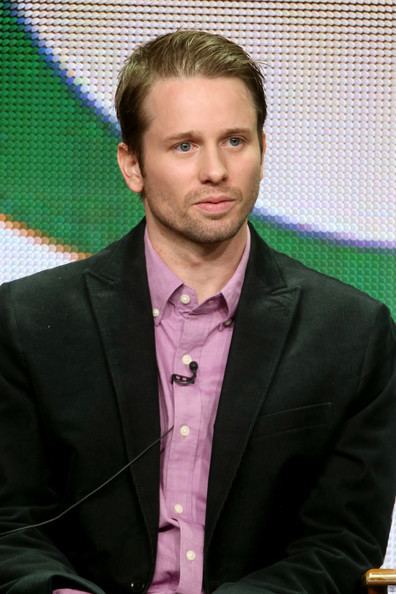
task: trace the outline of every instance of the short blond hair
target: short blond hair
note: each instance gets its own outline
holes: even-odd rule
[[[258,66],[250,56],[237,44],[220,35],[201,31],[179,30],[158,37],[135,49],[125,63],[120,72],[115,98],[116,113],[120,124],[123,142],[137,155],[139,160],[143,160],[142,149],[142,136],[148,125],[143,108],[144,101],[151,87],[156,80],[177,77],[188,77],[200,75],[212,78],[217,77],[234,77],[243,81],[251,92],[257,115],[257,129],[260,145],[262,141],[262,131],[267,112],[266,100],[263,85],[263,76]]]

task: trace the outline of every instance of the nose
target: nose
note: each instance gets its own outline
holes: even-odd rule
[[[200,165],[199,175],[201,183],[209,183],[218,184],[226,180],[228,176],[228,173],[224,157],[219,147],[208,147],[202,150],[199,167]]]

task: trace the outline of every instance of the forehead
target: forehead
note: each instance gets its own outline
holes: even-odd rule
[[[244,82],[238,78],[228,77],[218,77],[212,78],[200,76],[160,79],[155,81],[151,87],[144,101],[144,111],[148,121],[148,130],[154,128],[159,130],[173,128],[195,128],[199,126],[205,126],[205,122],[211,126],[216,125],[220,127],[256,126],[257,117],[252,94]]]

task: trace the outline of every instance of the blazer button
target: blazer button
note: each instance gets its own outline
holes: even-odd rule
[[[130,588],[131,592],[138,593],[140,593],[144,591],[146,585],[143,581],[139,580],[135,580],[130,583]]]

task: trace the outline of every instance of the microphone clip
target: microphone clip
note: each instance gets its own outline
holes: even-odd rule
[[[198,363],[195,361],[191,361],[189,365],[190,371],[191,369],[192,374],[190,377],[181,375],[179,374],[172,374],[171,377],[171,384],[175,383],[178,385],[183,386],[190,385],[195,383],[196,375],[197,377]]]

